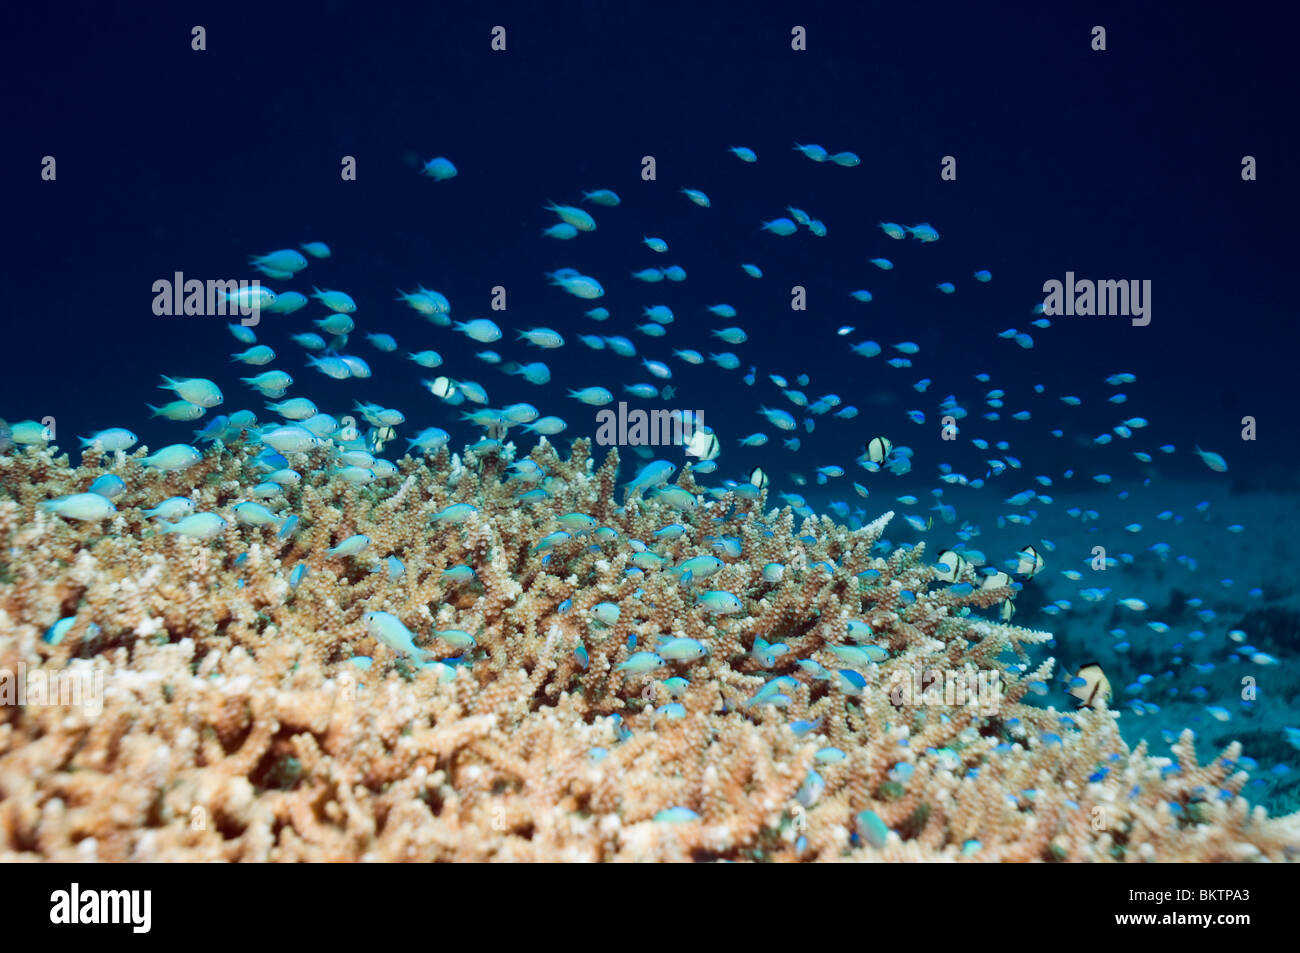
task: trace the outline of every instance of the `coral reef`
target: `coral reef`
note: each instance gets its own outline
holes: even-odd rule
[[[1026,651],[1050,636],[988,619],[1009,589],[940,584],[922,546],[882,554],[876,545],[891,513],[859,531],[765,507],[765,493],[704,495],[686,469],[675,484],[692,495],[621,493],[614,450],[598,467],[581,439],[565,460],[543,439],[525,467],[513,466],[513,447],[400,460],[396,478],[359,487],[332,474],[324,448],[301,456],[303,478],[277,504],[300,518],[293,532],[239,525],[229,512],[254,486],[253,448],[239,441],[176,473],[145,468],[135,454],[87,452],[79,469],[42,448],[0,458],[0,670],[94,673],[103,678],[100,705],[0,705],[0,859],[247,861],[635,861],[746,860],[1179,861],[1288,860],[1300,855],[1300,815],[1272,819],[1245,803],[1235,743],[1210,765],[1197,765],[1189,734],[1175,747],[1178,763],[1127,748],[1105,707],[1065,713],[1024,703],[1032,684],[1051,678],[1051,659],[1030,668]],[[113,516],[75,523],[37,506],[109,471],[127,482]],[[171,495],[191,495],[199,510],[226,514],[227,526],[208,541],[163,532],[141,510]],[[375,610],[395,614],[441,665],[407,659],[372,637],[362,616]],[[928,683],[938,675],[995,673],[996,705],[899,689]],[[700,640],[709,654],[642,673],[617,667],[664,636]],[[849,666],[829,647],[849,645],[848,622],[869,626],[878,661]],[[700,554],[719,554],[725,564],[704,581],[669,570]],[[741,610],[723,614],[697,597],[705,589],[735,593]],[[326,550],[357,533],[371,540],[360,556],[329,555]],[[544,538],[586,513],[600,529]],[[476,508],[463,522],[430,519],[454,502]],[[468,651],[432,636],[453,628],[475,637]],[[754,651],[758,637],[789,650],[766,661]],[[600,622],[591,613],[599,602],[618,605],[617,620]],[[71,618],[60,640],[42,637],[57,620]]]

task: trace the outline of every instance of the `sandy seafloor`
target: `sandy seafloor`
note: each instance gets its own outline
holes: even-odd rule
[[[1066,711],[1076,706],[1060,677],[1088,662],[1099,662],[1111,682],[1123,736],[1131,746],[1146,738],[1151,753],[1164,756],[1183,727],[1195,730],[1198,757],[1205,763],[1235,739],[1241,741],[1252,777],[1243,793],[1276,815],[1300,810],[1300,753],[1283,729],[1300,727],[1300,593],[1300,544],[1293,531],[1300,513],[1300,498],[1293,492],[1243,490],[1217,473],[1205,480],[1164,481],[1155,476],[1145,489],[1133,482],[1092,490],[1081,477],[1052,486],[1052,533],[1040,526],[995,528],[999,515],[1014,511],[997,496],[970,496],[959,509],[959,518],[986,526],[990,536],[1009,541],[1018,532],[1045,556],[1046,568],[1026,584],[1017,601],[1016,624],[1054,632],[1055,641],[1030,655],[1036,661],[1049,654],[1059,662],[1050,692],[1038,701]],[[886,535],[895,544],[927,539],[930,549],[949,535],[938,519],[930,533],[916,534],[897,517]],[[860,502],[872,518],[893,499],[887,484],[874,484],[871,498]],[[1090,568],[1093,546],[1103,545],[1119,565],[1099,573]],[[1006,547],[982,535],[969,543],[1000,564]],[[1112,589],[1102,602],[1090,602],[1078,595],[1081,588]],[[1101,514],[1098,520],[1060,518],[1072,507]],[[1134,596],[1150,607],[1137,613],[1117,603]],[[808,486],[804,495],[816,509],[825,488]],[[1251,649],[1277,659],[1277,665],[1251,661]],[[1170,544],[1166,557],[1147,549],[1156,540]],[[1056,614],[1043,608],[1064,599],[1071,607]],[[900,511],[923,512],[928,500],[915,507],[893,505]],[[1084,578],[1073,582],[1061,573],[1072,567]],[[1153,632],[1147,622],[1167,623],[1168,632]],[[1227,721],[1214,717],[1209,708],[1227,709]],[[1139,534],[1124,531],[1133,522],[1144,527]],[[1165,509],[1175,514],[1167,520],[1155,519]],[[1054,552],[1040,544],[1045,535]],[[1228,634],[1245,633],[1240,643]],[[1214,618],[1197,616],[1209,609]]]

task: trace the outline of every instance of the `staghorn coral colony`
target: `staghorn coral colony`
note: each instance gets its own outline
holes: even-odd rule
[[[178,471],[144,466],[143,454],[88,448],[78,469],[42,446],[0,457],[0,669],[71,672],[102,679],[102,706],[0,705],[0,860],[698,861],[703,860],[1223,861],[1293,859],[1300,844],[1300,815],[1274,819],[1246,804],[1235,744],[1210,765],[1197,765],[1189,733],[1175,747],[1177,763],[1126,746],[1104,701],[1068,713],[1024,703],[1026,693],[1052,676],[1052,660],[1029,670],[1024,650],[1050,635],[988,620],[1011,586],[984,585],[966,564],[944,579],[923,545],[872,552],[892,512],[859,529],[767,507],[766,493],[743,485],[717,499],[700,493],[688,466],[672,485],[618,486],[616,450],[598,462],[581,438],[563,460],[546,440],[517,462],[513,443],[401,459],[394,475],[366,486],[329,478],[327,446],[294,455],[304,476],[279,503],[296,522],[239,520],[233,509],[258,481],[253,441],[235,438]],[[40,505],[110,472],[126,480],[111,515],[79,520]],[[142,509],[172,495],[190,495],[199,510],[230,517],[203,533],[164,532]],[[987,688],[979,700],[929,689],[961,679]]]

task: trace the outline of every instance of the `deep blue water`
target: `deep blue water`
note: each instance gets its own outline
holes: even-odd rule
[[[161,277],[248,277],[247,255],[321,239],[334,251],[292,284],[344,288],[358,300],[358,331],[389,331],[405,350],[437,348],[451,373],[484,383],[495,406],[524,399],[571,422],[566,437],[592,433],[595,412],[563,397],[564,388],[648,380],[637,364],[580,345],[578,333],[622,334],[674,368],[675,406],[701,409],[725,443],[718,480],[765,466],[777,491],[801,492],[818,507],[839,498],[873,516],[914,492],[924,513],[939,462],[982,477],[986,458],[966,438],[1008,439],[1026,471],[987,490],[949,489],[962,518],[991,524],[1033,474],[1112,474],[1111,493],[1147,488],[1151,512],[1176,484],[1220,492],[1231,524],[1231,499],[1269,488],[1290,508],[1258,512],[1249,532],[1269,535],[1256,566],[1231,562],[1212,545],[1197,553],[1207,587],[1230,575],[1244,588],[1279,578],[1274,540],[1293,537],[1299,461],[1293,423],[1296,361],[1294,72],[1288,67],[1296,14],[1271,8],[1100,9],[1092,5],[799,5],[677,6],[665,3],[375,6],[329,3],[116,11],[93,5],[4,11],[5,354],[0,413],[7,421],[54,416],[66,448],[71,434],[127,425],[152,447],[188,438],[192,426],[145,418],[145,402],[163,402],[157,374],[213,377],[227,394],[226,410],[261,407],[226,356],[238,348],[219,318],[153,316],[151,284]],[[324,313],[317,305],[284,319],[267,314],[257,332],[322,409],[342,413],[358,397],[403,409],[414,428],[438,424],[466,443],[478,434],[421,389],[415,365],[354,342],[376,371],[369,381],[331,381],[307,369],[288,335]],[[1044,281],[1067,273],[1153,282],[1152,324],[1139,329],[1116,317],[1058,318],[1044,331],[1029,326]],[[547,361],[554,381],[538,389],[474,359],[479,346],[391,301],[420,282],[451,297],[455,317],[493,316],[507,333],[494,347],[508,359]],[[766,374],[810,374],[809,397],[833,392],[862,410],[852,422],[823,418],[794,455],[756,412],[760,404],[787,407]],[[599,186],[620,193],[619,209],[594,208],[600,228],[569,243],[542,238],[548,200],[570,202]],[[874,475],[866,504],[845,485],[866,478],[851,460],[878,433],[916,449],[912,475]],[[826,220],[828,236],[770,237],[758,228],[792,204]],[[606,298],[583,303],[546,284],[542,273],[569,265],[603,280]],[[935,404],[951,392],[971,411],[956,445],[935,440]],[[667,356],[674,346],[740,353],[740,370],[687,366]],[[669,303],[678,317],[663,340],[637,334],[641,305]],[[569,343],[545,354],[512,342],[514,327],[556,327]],[[858,168],[812,163],[791,148],[796,140],[859,153]],[[1098,448],[1091,438],[1136,414],[1152,421],[1140,438]],[[877,222],[933,223],[940,242],[891,241]],[[673,262],[688,269],[687,282],[640,285],[627,272]],[[416,175],[417,161],[449,155],[461,173],[443,184]],[[984,423],[982,394],[995,386],[1009,390],[1003,420]],[[1109,405],[1105,376],[1133,372],[1126,405]],[[1194,442],[1225,455],[1231,470],[1216,476],[1190,451]],[[707,328],[740,324],[751,339],[735,348],[710,339]],[[912,369],[885,366],[900,340],[922,346]],[[813,468],[832,463],[850,472],[824,489],[813,483]],[[846,346],[872,337],[887,353],[866,362]],[[677,193],[684,185],[709,192],[714,207],[700,210]],[[1009,326],[1034,334],[1032,351],[996,337]],[[1129,451],[1177,445],[1145,470]],[[658,257],[639,244],[643,234],[667,237],[671,253]],[[739,451],[737,438],[766,429],[767,448]],[[739,309],[736,320],[715,319],[701,309],[722,301]],[[790,27],[807,26],[809,51],[790,51]],[[808,311],[789,310],[790,286],[808,288]],[[488,49],[492,25],[507,27],[507,53]],[[1108,51],[1089,50],[1089,29],[1107,27]],[[339,181],[342,156],[358,159],[358,181]],[[487,309],[495,285],[509,292],[504,315]],[[616,312],[604,325],[581,316],[595,303]],[[207,28],[207,52],[190,51],[193,24]],[[750,145],[761,160],[744,165],[725,148]],[[57,158],[57,182],[40,181],[40,159]],[[1258,181],[1241,181],[1242,156],[1256,157]],[[957,158],[957,181],[939,180],[944,155]],[[657,158],[657,181],[640,180],[644,155]],[[1257,418],[1258,440],[1240,439],[1244,415]],[[764,267],[762,282],[740,274],[745,260]],[[859,305],[846,293],[870,287],[877,300]],[[877,255],[895,260],[887,275],[866,262]],[[1079,394],[1084,406],[1066,409],[1058,395]],[[1065,507],[1078,485],[1051,490]],[[1016,409],[1032,410],[1031,423],[1005,420]],[[970,278],[979,267],[994,272],[987,286]],[[902,415],[923,409],[924,428]]]
[[[828,286],[814,320],[863,324],[828,275],[864,267],[856,250],[904,253],[872,229],[878,219],[933,220],[945,238],[933,246],[905,250],[934,264],[917,282],[966,279],[957,296],[891,312],[882,295],[870,318],[959,374],[973,364],[958,335],[977,321],[982,332],[1022,324],[1043,280],[1065,273],[1152,280],[1155,320],[1143,330],[1096,318],[1059,322],[1032,354],[1035,364],[1095,377],[1123,369],[1139,374],[1145,398],[1160,402],[1172,442],[1224,445],[1247,413],[1260,419],[1260,441],[1231,447],[1237,473],[1297,462],[1289,426],[1294,358],[1294,134],[1287,117],[1295,88],[1284,45],[1295,15],[1266,9],[1229,17],[1223,8],[1129,11],[1016,4],[1000,13],[957,4],[848,11],[838,4],[734,6],[729,12],[638,2],[615,5],[379,7],[346,3],[282,5],[271,11],[222,4],[183,13],[149,5],[121,13],[96,5],[6,10],[6,248],[8,340],[22,361],[7,361],[0,400],[8,419],[49,414],[80,428],[136,416],[161,367],[196,374],[227,346],[223,330],[197,320],[158,320],[149,311],[151,281],[176,271],[226,276],[251,253],[319,237],[337,249],[328,278],[383,301],[398,283],[420,281],[484,308],[492,284],[509,286],[512,310],[535,321],[558,303],[539,275],[577,250],[537,240],[546,198],[575,199],[580,188],[613,187],[638,211],[609,219],[580,255],[592,273],[627,253],[612,242],[695,212],[664,198],[687,182],[729,197],[714,210],[736,240],[760,245],[749,197],[771,218],[787,203],[821,210],[838,244],[806,241],[780,251],[789,275]],[[804,361],[831,361],[810,334],[778,320],[748,323],[752,364],[796,351]],[[865,160],[856,170],[806,169],[784,151],[795,139],[856,150]],[[462,172],[448,189],[413,177],[405,156],[452,155]],[[674,256],[698,271],[716,247],[675,229]],[[1016,371],[1026,356],[993,339],[980,370]],[[743,142],[761,149],[766,162],[746,169],[722,149]],[[508,27],[508,52],[490,53],[488,31],[498,20]],[[809,52],[789,51],[790,23],[808,26]],[[1093,20],[1109,27],[1108,52],[1088,50]],[[659,157],[659,182],[639,181],[641,155]],[[341,155],[358,156],[359,181],[338,181]],[[40,156],[58,158],[58,183],[39,181]],[[207,26],[208,52],[189,51],[192,23]],[[958,181],[939,181],[940,156],[958,158]],[[994,287],[971,289],[973,267],[994,269]],[[1259,181],[1240,181],[1239,159],[1257,156]]]

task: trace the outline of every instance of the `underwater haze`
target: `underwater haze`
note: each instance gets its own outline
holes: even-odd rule
[[[648,831],[611,849],[558,833],[553,854],[505,840],[494,859],[820,859],[925,849],[973,859],[1126,859],[1123,844],[1050,839],[1026,857],[1010,846],[1039,791],[1006,790],[1016,816],[931,834],[890,792],[978,784],[988,759],[1076,751],[1054,795],[1066,809],[1151,795],[1171,817],[1233,832],[1212,857],[1152,836],[1156,859],[1294,858],[1300,795],[1300,452],[1292,419],[1296,361],[1294,80],[1287,70],[1295,12],[965,5],[599,4],[380,6],[325,2],[272,9],[6,9],[6,353],[0,395],[0,665],[65,671],[238,673],[284,687],[284,645],[299,645],[327,686],[343,674],[441,697],[427,730],[471,714],[523,739],[546,711],[583,761],[656,776],[633,749],[650,739],[670,762],[680,719],[716,741],[757,731],[791,788],[773,787],[778,817],[736,821],[705,775],[628,796],[621,823]],[[896,676],[934,668],[992,671],[1014,713],[918,714],[900,742]],[[311,758],[271,731],[245,772],[254,790],[292,797]],[[1201,803],[1260,805],[1292,826],[1257,839]],[[1223,772],[1218,788],[1154,794],[1184,764],[1187,753]],[[150,859],[100,831],[101,859]],[[0,852],[53,858],[32,831]],[[338,859],[329,850],[301,856],[239,848],[243,859]],[[215,836],[207,851],[156,859],[234,856]],[[439,747],[419,769],[455,771]],[[614,811],[575,793],[583,817]],[[138,703],[171,719],[163,696]]]

